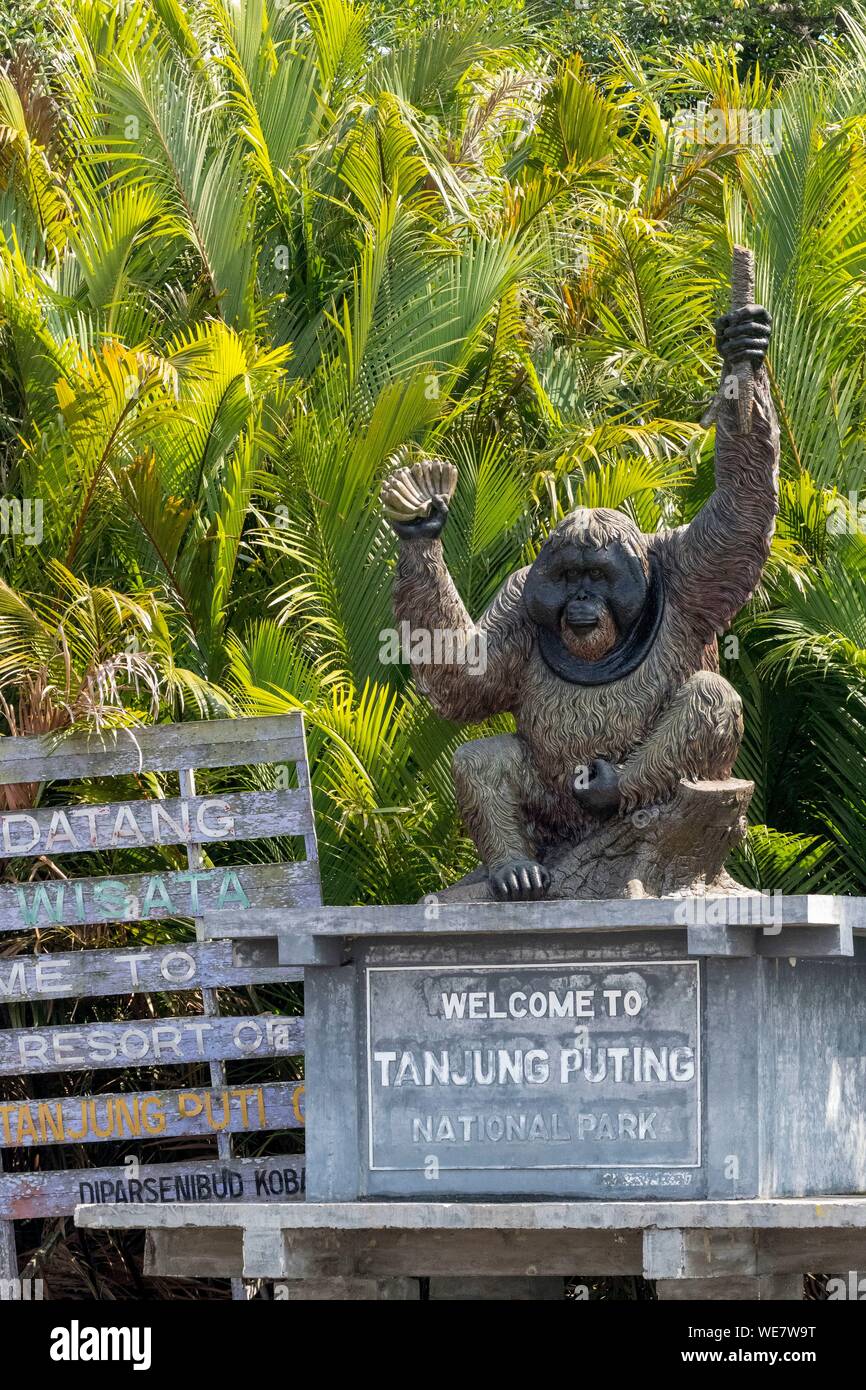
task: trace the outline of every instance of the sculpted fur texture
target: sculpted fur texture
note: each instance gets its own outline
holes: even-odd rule
[[[403,526],[395,596],[396,617],[414,629],[449,630],[486,646],[486,668],[480,673],[458,663],[412,662],[415,681],[442,717],[462,724],[507,711],[515,718],[516,733],[469,741],[457,750],[453,767],[460,810],[499,897],[538,897],[546,890],[545,849],[554,844],[583,839],[608,818],[669,800],[681,779],[724,779],[730,775],[742,736],[741,699],[718,671],[717,638],[752,594],[767,560],[777,507],[778,431],[765,370],[757,365],[751,433],[741,434],[735,401],[723,401],[716,426],[716,491],[690,526],[644,535],[626,515],[608,509],[578,510],[563,518],[532,566],[512,574],[476,626],[453,585],[438,538],[436,506],[417,521],[422,533]],[[760,309],[748,321],[749,343],[763,326]],[[438,530],[448,512],[444,500],[438,514]]]

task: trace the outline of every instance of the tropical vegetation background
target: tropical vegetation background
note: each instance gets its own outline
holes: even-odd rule
[[[563,511],[580,502],[626,508],[645,529],[689,520],[712,488],[712,435],[698,423],[718,377],[711,322],[727,306],[732,242],[754,247],[760,299],[775,316],[770,372],[783,439],[780,525],[762,590],[724,643],[727,673],[746,701],[747,734],[737,772],[756,781],[749,842],[734,871],[764,889],[866,893],[866,393],[866,15],[858,6],[686,0],[684,4],[361,0],[4,0],[0,8],[0,488],[5,497],[41,502],[41,542],[6,525],[0,538],[0,725],[5,733],[305,710],[326,902],[409,902],[464,873],[473,859],[456,819],[448,766],[456,742],[473,735],[432,717],[400,667],[381,663],[396,545],[376,506],[379,483],[396,462],[428,450],[456,462],[461,478],[444,545],[467,606],[478,613],[510,570],[530,560]],[[103,795],[88,785],[40,791],[56,799]]]

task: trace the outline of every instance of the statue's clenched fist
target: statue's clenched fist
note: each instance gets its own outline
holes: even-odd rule
[[[586,769],[577,769],[573,786],[574,794],[585,809],[600,814],[606,815],[618,810],[621,802],[620,777],[618,769],[607,760],[598,758],[592,761]]]
[[[457,484],[457,470],[453,465],[442,460],[430,459],[399,469],[386,480],[382,488],[381,497],[384,514],[400,539],[431,539],[439,536],[447,518],[449,505]]]
[[[730,311],[716,321],[716,346],[725,364],[749,362],[755,371],[764,363],[769,344],[772,324],[770,313],[761,306],[750,304],[740,309]]]

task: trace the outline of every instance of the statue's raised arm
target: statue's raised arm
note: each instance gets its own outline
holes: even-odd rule
[[[440,538],[457,482],[457,468],[440,460],[430,459],[396,471],[386,481],[381,492],[384,513],[401,541],[394,595],[394,608],[403,648],[408,648],[415,683],[442,717],[459,722],[475,722],[512,708],[517,675],[532,642],[521,599],[523,570],[511,576],[477,624],[472,620],[459,595],[447,567]]]
[[[778,504],[779,433],[765,361],[770,339],[771,323],[769,312],[761,306],[748,304],[723,316],[717,323],[717,344],[722,360],[722,383],[716,399],[715,488],[712,496],[689,526],[678,533],[669,583],[697,625],[703,624],[708,642],[729,623],[754,592],[768,557]]]

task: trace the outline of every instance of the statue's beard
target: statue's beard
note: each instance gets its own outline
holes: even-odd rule
[[[598,620],[591,628],[574,629],[568,623],[563,615],[560,625],[560,636],[567,650],[578,659],[590,662],[597,661],[607,655],[617,643],[619,634],[609,607],[605,604]]]

